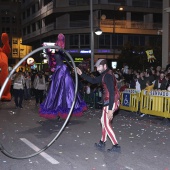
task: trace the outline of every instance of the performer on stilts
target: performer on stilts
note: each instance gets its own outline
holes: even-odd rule
[[[55,50],[55,53],[49,52],[48,51],[49,60],[49,64],[51,68],[51,70],[55,72],[52,74],[51,83],[48,93],[45,99],[41,105],[40,103],[39,114],[40,116],[49,119],[54,119],[58,117],[66,119],[73,102],[75,90],[75,84],[70,74],[70,71],[67,65],[63,63],[64,57],[65,55],[62,50]],[[72,114],[72,116],[82,116],[83,112],[87,110],[87,106],[83,99],[82,98],[78,92],[76,100]],[[65,45],[65,37],[61,32],[58,36],[58,41],[57,39],[56,45],[64,49]]]

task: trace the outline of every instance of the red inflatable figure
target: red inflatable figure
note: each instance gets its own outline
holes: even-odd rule
[[[4,82],[8,76],[9,72],[8,71],[8,57],[11,51],[10,44],[9,46],[9,41],[8,34],[4,33],[2,33],[1,38],[2,44],[3,42],[3,46],[4,47],[0,48],[0,86],[1,88]],[[11,80],[9,80],[3,92],[1,99],[3,101],[10,101],[11,99],[10,89],[11,87]]]

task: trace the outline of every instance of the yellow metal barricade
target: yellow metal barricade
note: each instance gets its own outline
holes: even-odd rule
[[[126,110],[134,112],[137,112],[139,109],[140,93],[138,93],[137,94],[136,89],[125,89],[121,94],[120,105],[120,109]]]
[[[140,111],[142,113],[152,115],[168,118],[170,118],[170,92],[168,91],[161,91],[155,90],[151,91],[148,95],[146,90],[143,90],[141,93]]]

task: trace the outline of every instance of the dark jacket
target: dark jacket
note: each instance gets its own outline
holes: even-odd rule
[[[154,89],[166,90],[167,84],[168,83],[166,79],[164,77],[162,80],[158,79],[156,79],[154,85]],[[161,83],[160,88],[158,87],[158,83]]]

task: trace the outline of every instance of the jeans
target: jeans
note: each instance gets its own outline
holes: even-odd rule
[[[44,96],[43,97],[44,91],[45,90],[41,90],[35,89],[35,94],[36,104],[39,104],[37,103],[41,104],[43,100]]]
[[[22,107],[23,98],[24,94],[24,90],[22,89],[14,89],[14,99],[16,107]]]

